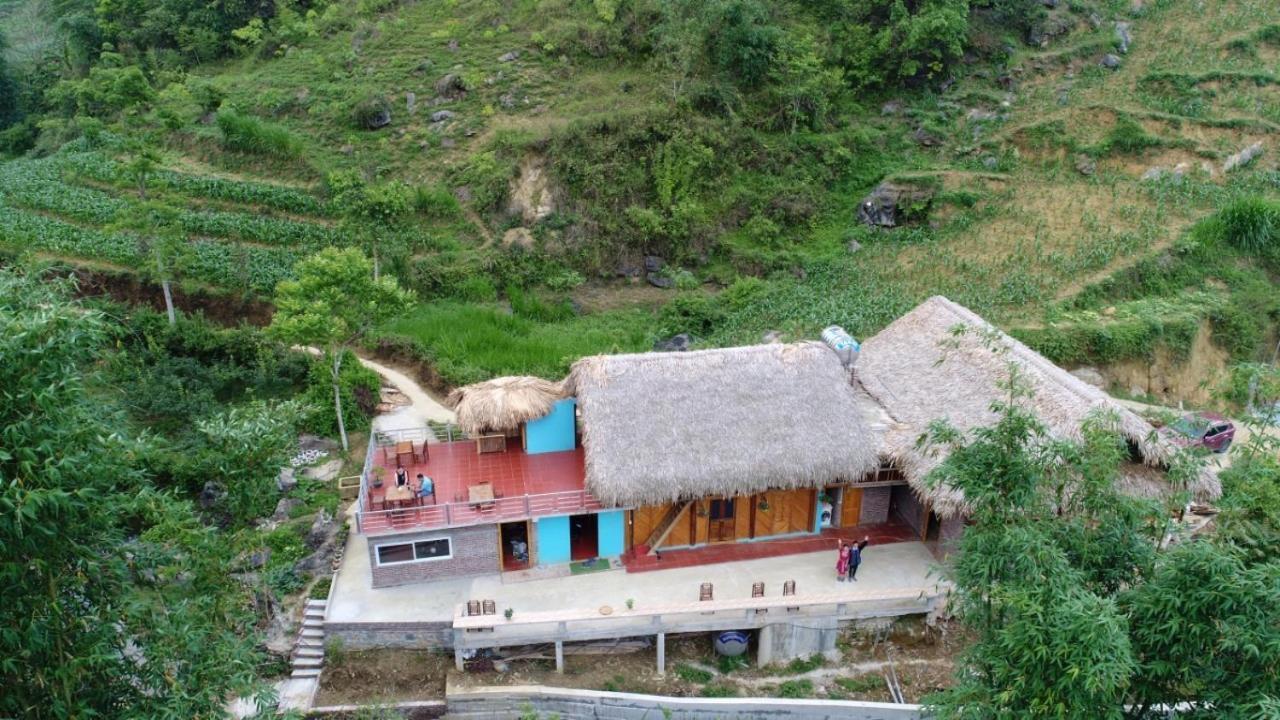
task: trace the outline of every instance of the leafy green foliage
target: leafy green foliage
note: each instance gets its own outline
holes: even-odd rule
[[[66,300],[57,286],[5,270],[0,275],[0,378],[12,402],[0,404],[0,430],[12,441],[0,455],[0,540],[8,553],[24,562],[0,564],[0,658],[0,714],[27,717],[111,716],[115,717],[198,716],[221,714],[228,696],[254,690],[258,660],[244,587],[226,572],[234,560],[212,530],[198,522],[189,504],[154,490],[137,460],[146,447],[125,434],[109,406],[88,395],[83,368],[102,354],[103,318]]]
[[[245,115],[229,107],[224,107],[216,114],[216,122],[222,133],[222,143],[228,149],[239,152],[275,157],[285,159],[293,159],[301,156],[303,150],[301,142],[284,127],[249,115]]]
[[[377,374],[360,364],[354,353],[347,351],[340,366],[339,385],[344,427],[358,432],[368,428],[380,398],[381,380]],[[329,406],[333,401],[332,377],[326,363],[317,359],[313,364],[305,399],[312,410],[306,414],[304,426],[307,431],[324,436],[332,436],[338,433],[335,416]]]
[[[275,483],[279,469],[286,464],[296,444],[295,426],[299,409],[296,405],[257,402],[228,409],[196,422],[199,444],[190,457],[198,476],[214,479],[224,492],[219,508],[236,521],[243,524],[267,514],[275,505],[277,494]]]
[[[1224,239],[1231,245],[1246,253],[1261,257],[1271,257],[1280,260],[1280,203],[1257,197],[1244,197],[1233,202],[1221,210],[1219,214]]]
[[[713,677],[712,673],[704,669],[681,663],[676,665],[675,669],[675,673],[682,681],[700,684],[709,682]]]

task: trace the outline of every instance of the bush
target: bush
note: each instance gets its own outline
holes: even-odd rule
[[[696,291],[681,292],[661,310],[659,321],[660,332],[665,335],[681,333],[689,333],[696,336],[705,337],[713,333],[726,316],[724,309],[717,298],[705,292]]]
[[[458,218],[461,214],[461,208],[455,196],[447,189],[436,186],[420,186],[415,189],[413,204],[416,211],[428,218],[445,220]]]
[[[346,350],[339,376],[339,382],[344,424],[348,433],[367,429],[380,399],[381,381],[377,374],[361,365],[354,353]],[[318,358],[313,364],[309,383],[305,398],[308,405],[308,411],[303,424],[307,431],[319,435],[336,436],[338,431],[333,399],[332,379],[327,360]]]
[[[1246,253],[1261,257],[1273,257],[1280,253],[1280,204],[1256,196],[1237,199],[1219,212],[1223,237],[1230,245]]]
[[[776,696],[780,698],[797,699],[802,699],[811,697],[813,693],[813,686],[811,681],[806,679],[787,681],[779,685],[776,691]]]
[[[223,147],[238,152],[271,156],[281,158],[296,158],[302,155],[302,145],[286,128],[255,117],[241,114],[231,108],[225,107],[216,114],[216,122],[223,135]]]
[[[327,599],[332,583],[332,576],[324,576],[317,580],[310,590],[308,596],[311,599],[323,600]]]
[[[353,109],[353,119],[357,127],[364,129],[375,129],[386,125],[390,115],[391,109],[389,101],[381,95],[367,95],[357,101]]]
[[[458,299],[473,302],[492,302],[497,300],[497,291],[491,280],[482,275],[473,275],[463,279],[454,286],[451,292],[452,296]]]
[[[685,664],[678,664],[675,669],[675,674],[682,680],[687,682],[700,684],[709,682],[713,678],[713,674],[706,670]]]
[[[513,313],[518,316],[541,322],[551,323],[566,320],[574,316],[574,310],[567,300],[548,301],[538,297],[535,293],[521,289],[517,286],[507,286],[506,294],[511,305]]]

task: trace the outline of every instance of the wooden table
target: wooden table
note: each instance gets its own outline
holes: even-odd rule
[[[401,441],[396,443],[395,451],[397,465],[402,465],[401,460],[402,455],[409,455],[411,462],[416,462],[417,458],[412,441]]]
[[[414,497],[414,493],[410,485],[395,487],[389,487],[385,492],[384,498],[386,502],[400,502],[411,501]]]
[[[492,483],[481,483],[469,486],[468,491],[469,499],[470,503],[475,505],[490,504],[495,501]]]

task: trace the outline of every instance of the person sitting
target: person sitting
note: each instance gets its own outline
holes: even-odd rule
[[[407,471],[402,467],[398,467],[395,474],[397,488],[402,487],[408,484],[408,478]]]
[[[433,480],[429,477],[421,473],[417,474],[417,480],[419,488],[418,493],[419,497],[434,496],[434,487]]]
[[[528,562],[528,546],[524,541],[520,540],[511,541],[513,559],[518,562]]]

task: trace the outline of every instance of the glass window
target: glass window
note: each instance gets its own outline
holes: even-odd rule
[[[721,520],[732,519],[734,516],[734,503],[733,499],[714,499],[710,501],[710,519],[715,520]]]
[[[378,547],[378,558],[379,564],[397,563],[410,561],[414,559],[414,555],[413,546],[409,544],[398,544],[396,545],[383,545]]]
[[[449,557],[451,549],[449,539],[444,538],[416,542],[414,545],[416,560]]]

